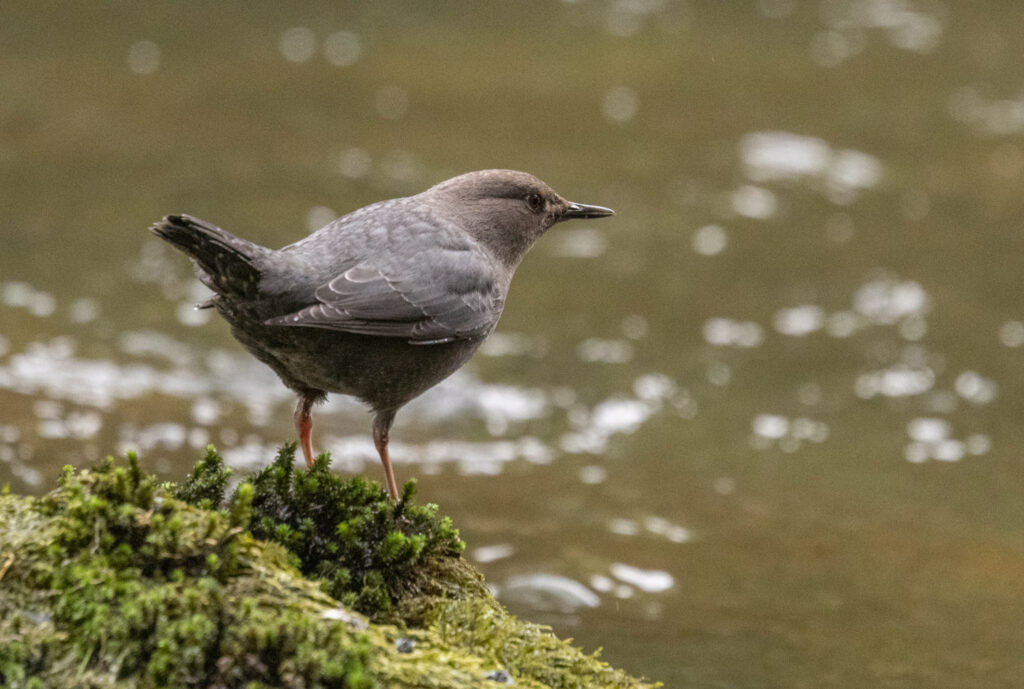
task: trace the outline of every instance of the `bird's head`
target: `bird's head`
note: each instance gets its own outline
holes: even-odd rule
[[[514,268],[537,238],[558,222],[576,218],[598,218],[613,215],[614,211],[604,207],[571,202],[562,197],[545,183],[532,175],[519,171],[495,169],[468,173],[446,180],[423,193],[433,203],[440,203],[439,210],[453,217],[460,226],[485,246],[506,265]]]

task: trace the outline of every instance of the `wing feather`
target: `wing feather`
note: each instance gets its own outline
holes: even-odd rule
[[[407,338],[411,343],[432,344],[485,335],[496,325],[503,303],[502,294],[487,256],[467,244],[433,247],[414,256],[390,260],[369,258],[351,266],[315,290],[316,302],[295,312],[265,321],[269,325],[321,328],[366,335]]]

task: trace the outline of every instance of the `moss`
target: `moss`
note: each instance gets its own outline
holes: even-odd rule
[[[394,608],[409,609],[405,603],[429,593],[457,595],[467,589],[476,595],[484,594],[481,580],[467,571],[454,566],[465,546],[449,518],[439,516],[437,505],[419,505],[414,502],[415,482],[406,483],[401,499],[394,503],[379,485],[359,477],[343,478],[329,471],[329,457],[322,454],[310,471],[296,470],[294,460],[295,444],[285,444],[272,464],[238,486],[229,501],[232,523],[248,527],[255,538],[279,543],[297,558],[296,563],[302,573],[320,582],[328,594],[376,620],[400,619]],[[204,459],[197,464],[191,477],[174,491],[177,496],[199,507],[219,506],[225,502],[224,492],[229,472],[211,447]]]
[[[57,490],[40,499],[0,495],[0,687],[476,687],[505,671],[521,687],[635,687],[646,686],[555,638],[548,630],[511,618],[488,594],[478,573],[459,556],[462,546],[450,522],[432,506],[415,505],[411,484],[397,505],[387,500],[377,485],[331,475],[324,456],[311,473],[293,470],[294,447],[286,446],[273,464],[225,496],[229,473],[212,447],[184,485],[161,485],[142,473],[133,454],[122,465],[108,460],[92,471],[64,470]],[[397,624],[372,623],[338,601],[345,598],[374,618]]]
[[[253,588],[253,578],[288,560],[279,548],[258,543],[224,512],[194,508],[157,489],[155,479],[141,475],[136,457],[129,455],[128,466],[115,466],[111,459],[90,473],[65,470],[58,490],[42,499],[6,499],[0,542],[9,543],[21,533],[21,543],[3,550],[9,566],[2,581],[0,675],[2,686],[27,686],[28,677],[75,676],[76,686],[112,686],[128,678],[142,687],[242,686],[254,681],[285,687],[369,687],[364,664],[371,645],[343,629],[325,627],[298,605],[281,606],[278,598]],[[233,604],[245,598],[244,615]]]
[[[204,458],[197,462],[190,477],[179,486],[173,488],[172,492],[175,497],[190,504],[207,509],[216,509],[221,507],[228,482],[233,472],[230,468],[225,467],[221,458],[212,445],[207,447],[207,452]]]

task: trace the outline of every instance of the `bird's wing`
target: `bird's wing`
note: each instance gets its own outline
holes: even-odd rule
[[[416,344],[436,344],[488,334],[495,324],[502,308],[501,290],[495,281],[486,258],[468,245],[432,246],[406,258],[367,258],[349,268],[315,290],[316,302],[298,311],[266,321],[267,325],[313,327],[367,335],[405,338]]]

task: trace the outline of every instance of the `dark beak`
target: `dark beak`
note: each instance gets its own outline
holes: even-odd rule
[[[602,206],[582,204],[578,203],[570,202],[567,208],[562,214],[561,219],[572,219],[579,218],[581,219],[607,217],[615,214],[613,210]]]

